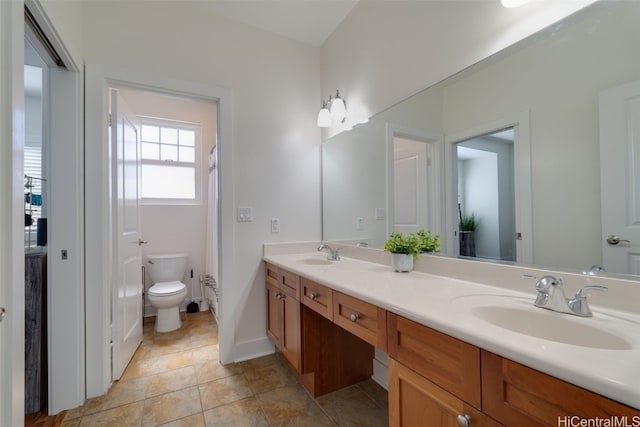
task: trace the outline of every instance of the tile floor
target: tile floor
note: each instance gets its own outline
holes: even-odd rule
[[[67,412],[61,426],[118,426],[227,427],[324,426],[376,427],[388,425],[387,392],[374,381],[369,380],[313,400],[276,354],[223,367],[218,361],[217,326],[212,315],[207,312],[191,314],[183,314],[183,327],[174,333],[156,334],[153,330],[153,318],[145,319],[143,341],[122,377],[105,396],[87,401],[84,406]]]

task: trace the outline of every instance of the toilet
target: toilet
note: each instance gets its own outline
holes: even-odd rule
[[[146,269],[153,284],[148,291],[148,300],[157,310],[157,314],[155,326],[156,332],[169,332],[180,328],[181,324],[179,306],[185,298],[187,293],[185,284],[181,282],[186,271],[188,259],[188,254],[184,253],[176,253],[172,254],[150,254],[146,256],[147,260]]]

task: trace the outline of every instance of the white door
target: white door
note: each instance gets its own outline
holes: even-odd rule
[[[405,233],[412,233],[424,229],[429,229],[427,168],[428,164],[427,153],[427,143],[400,138],[394,138],[394,208],[393,213],[394,223],[393,230]]]
[[[599,97],[600,133],[601,185],[602,225],[603,266],[608,272],[640,275],[640,80],[601,92]]]
[[[117,90],[111,88],[111,135],[114,182],[114,228],[117,234],[114,258],[116,265],[112,313],[112,379],[119,379],[142,340],[142,299],[143,287],[141,269],[141,253],[140,246],[143,242],[141,238],[139,197],[140,193],[140,148],[138,130],[132,114]]]

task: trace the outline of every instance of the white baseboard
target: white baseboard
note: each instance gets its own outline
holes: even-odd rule
[[[372,379],[375,381],[385,389],[388,390],[388,354],[376,348],[375,350],[373,362],[373,374]]]
[[[275,349],[268,337],[264,337],[257,339],[236,343],[234,350],[234,362],[240,362],[271,354],[275,353]]]

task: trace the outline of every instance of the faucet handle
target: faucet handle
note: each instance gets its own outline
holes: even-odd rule
[[[575,297],[577,299],[582,298],[586,298],[587,296],[587,292],[590,291],[599,291],[603,292],[609,289],[608,288],[608,287],[600,285],[588,285],[590,286],[585,286],[581,288],[576,292]]]
[[[536,290],[543,292],[548,290],[553,287],[562,287],[562,277],[557,278],[550,275],[546,275],[539,278],[536,276],[526,274],[522,276],[525,278],[536,280]]]
[[[588,317],[593,316],[589,306],[587,302],[587,292],[592,290],[601,291],[605,291],[609,288],[599,285],[590,285],[582,288],[577,291],[574,298],[568,301],[569,308],[570,308],[572,313],[579,316]]]

